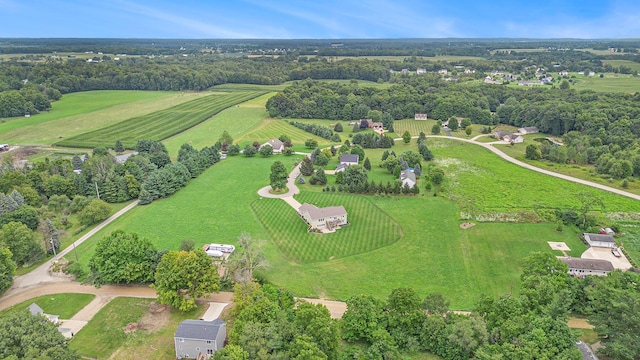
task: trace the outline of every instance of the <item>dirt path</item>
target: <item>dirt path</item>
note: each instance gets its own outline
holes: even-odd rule
[[[569,328],[580,329],[592,329],[595,327],[589,323],[586,319],[578,318],[572,318],[568,320],[568,324]]]

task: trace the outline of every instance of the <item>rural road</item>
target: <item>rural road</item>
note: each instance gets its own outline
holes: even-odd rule
[[[50,276],[49,269],[53,262],[61,258],[75,249],[75,247],[79,245],[119,217],[134,207],[138,204],[138,200],[136,200],[119,211],[88,232],[77,240],[71,245],[60,252],[51,260],[47,261],[37,268],[27,274],[15,277],[12,287],[0,297],[0,301],[11,294],[43,283],[60,282],[68,281],[67,277]]]
[[[640,200],[640,195],[638,195],[597,183],[586,180],[575,178],[570,176],[539,168],[516,159],[510,156],[493,146],[494,143],[484,143],[475,141],[479,136],[469,139],[454,137],[434,135],[427,135],[427,138],[437,138],[450,139],[474,144],[485,148],[491,151],[503,159],[517,165],[527,169],[551,176],[576,183],[588,186],[620,195],[637,200]],[[402,138],[397,138],[393,141],[402,141]],[[495,142],[499,144],[508,144],[505,142]],[[417,135],[411,138],[418,138]]]

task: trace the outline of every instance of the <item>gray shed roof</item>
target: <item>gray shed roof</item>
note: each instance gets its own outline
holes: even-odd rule
[[[587,241],[591,241],[606,242],[615,243],[615,239],[612,235],[596,234],[588,233],[584,233],[583,235]]]
[[[28,309],[32,315],[39,315],[44,313],[44,310],[36,304],[35,303],[31,303],[33,304],[29,305]]]
[[[357,154],[342,154],[340,158],[340,163],[355,163],[357,164],[359,160],[359,155]]]
[[[400,179],[402,180],[409,179],[413,181],[415,184],[416,180],[416,176],[415,173],[409,170],[403,170],[402,172],[401,170]]]
[[[180,323],[174,335],[175,338],[200,339],[203,340],[216,340],[218,334],[222,326],[227,325],[222,319],[216,319],[212,321],[194,320],[186,320]]]
[[[330,206],[332,207],[319,208],[311,204],[305,203],[300,206],[299,213],[308,212],[312,219],[319,219],[332,216],[337,216],[346,215],[347,213],[343,206]]]
[[[568,257],[564,257],[559,259],[566,264],[569,268],[578,269],[592,270],[601,271],[612,271],[614,270],[613,266],[611,262],[607,260],[595,259],[589,259]]]

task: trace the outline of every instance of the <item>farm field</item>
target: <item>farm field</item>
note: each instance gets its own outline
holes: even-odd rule
[[[574,83],[570,86],[577,90],[590,90],[604,92],[613,92],[636,93],[640,87],[640,77],[633,77],[632,75],[612,74],[607,73],[604,78],[600,78],[597,76],[591,77],[580,75],[576,78]]]
[[[198,318],[203,311],[201,307],[191,312],[183,313],[179,311],[168,309],[158,312],[151,311],[158,308],[151,299],[117,297],[110,302],[69,342],[69,347],[78,351],[82,356],[97,359],[119,358],[126,359],[139,357],[140,350],[144,349],[145,357],[161,359],[167,359],[175,357],[175,350],[173,340],[173,335],[180,322],[184,320]],[[122,330],[132,323],[138,323],[138,328],[128,334]]]
[[[310,203],[320,207],[343,205],[348,213],[349,225],[331,234],[319,234],[307,232],[307,224],[301,219],[295,223],[297,215],[295,210],[281,199],[260,199],[251,203],[251,208],[284,258],[299,263],[307,263],[330,260],[373,250],[392,244],[402,236],[402,229],[394,220],[375,206],[364,196],[340,194],[303,193],[295,198],[301,203]]]
[[[202,122],[226,108],[262,95],[262,92],[235,92],[233,93],[211,95],[172,107],[167,109],[136,117],[99,129],[69,138],[55,144],[59,146],[91,148],[102,146],[106,147],[112,146],[119,138],[127,148],[133,148],[138,139],[162,140],[185,130]]]
[[[10,308],[3,310],[0,314],[13,312],[24,311],[33,303],[37,304],[47,314],[54,315],[58,315],[60,319],[67,320],[74,316],[79,311],[91,302],[96,296],[92,294],[62,293],[59,294],[45,295],[34,298],[15,305]]]
[[[640,63],[634,61],[628,60],[604,60],[603,63],[609,64],[615,67],[624,66],[630,68],[634,71],[639,71],[640,73]]]
[[[0,138],[5,142],[12,144],[29,144],[50,145],[60,139],[76,135],[141,115],[164,109],[211,94],[210,92],[194,93],[140,91],[117,91],[103,90],[65,94],[61,100],[52,103],[52,109],[48,112],[33,115],[28,118],[22,117],[6,118],[4,122],[0,122]]]

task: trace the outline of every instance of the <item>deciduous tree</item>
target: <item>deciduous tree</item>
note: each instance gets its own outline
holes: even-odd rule
[[[197,298],[218,290],[219,286],[218,272],[211,259],[202,249],[188,252],[184,251],[171,251],[163,255],[156,269],[155,276],[155,282],[152,286],[156,291],[160,303],[170,305],[184,312],[194,310],[197,306],[195,302]]]

